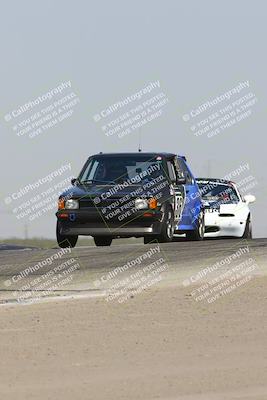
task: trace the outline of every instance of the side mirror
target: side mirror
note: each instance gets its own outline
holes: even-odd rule
[[[71,180],[71,184],[74,185],[75,185],[76,181],[77,183],[77,178],[72,178]]]
[[[176,180],[176,184],[179,185],[185,184],[186,182],[186,178],[184,177],[178,177]]]
[[[254,195],[252,195],[248,194],[250,195],[245,195],[244,198],[245,203],[248,204],[255,202],[256,198]]]

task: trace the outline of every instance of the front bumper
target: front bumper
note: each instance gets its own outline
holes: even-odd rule
[[[59,230],[61,235],[72,236],[78,235],[101,236],[124,237],[141,237],[147,235],[155,235],[160,234],[162,225],[161,221],[162,217],[162,213],[158,211],[151,212],[151,215],[144,217],[143,212],[137,213],[131,218],[120,223],[119,221],[106,221],[97,213],[91,211],[89,212],[82,210],[61,210],[56,213],[59,223]]]
[[[245,231],[246,221],[241,220],[235,217],[221,217],[217,216],[215,217],[206,213],[205,218],[205,233],[204,237],[211,237],[209,238],[216,237],[226,236],[233,237],[242,237]]]
[[[119,227],[115,228],[103,227],[79,226],[62,226],[60,232],[63,235],[69,236],[76,235],[102,236],[125,237],[138,237],[146,235],[150,235],[161,233],[157,228],[153,226],[147,227]]]

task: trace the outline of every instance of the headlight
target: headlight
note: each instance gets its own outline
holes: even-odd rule
[[[79,204],[78,200],[71,199],[67,199],[69,200],[66,200],[65,205],[65,209],[77,209],[79,208]]]
[[[136,199],[135,202],[135,208],[139,210],[142,209],[147,209],[148,207],[148,201],[145,199]]]

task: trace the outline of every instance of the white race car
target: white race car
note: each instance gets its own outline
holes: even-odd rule
[[[248,205],[256,200],[255,196],[251,195],[246,195],[243,199],[236,186],[233,182],[220,179],[198,178],[197,181],[205,209],[205,237],[215,237],[224,236],[248,238],[252,238],[252,232],[251,213]]]

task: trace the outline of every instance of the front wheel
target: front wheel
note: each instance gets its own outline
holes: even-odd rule
[[[186,238],[189,240],[194,241],[198,241],[203,240],[205,231],[204,212],[200,210],[200,214],[199,214],[197,226],[195,230],[187,232],[186,234]]]
[[[71,236],[63,235],[60,233],[61,229],[60,222],[57,222],[57,226],[56,231],[57,242],[60,248],[74,248],[76,244],[78,239],[78,235]]]
[[[94,241],[96,246],[110,246],[112,242],[112,237],[107,236],[104,236],[100,237],[94,237]]]
[[[248,216],[246,223],[245,229],[242,238],[248,239],[252,239],[252,226],[250,218],[250,216]]]
[[[163,243],[166,242],[171,242],[173,239],[175,228],[174,215],[173,211],[171,207],[169,207],[166,212],[162,226],[161,233],[154,238]]]

